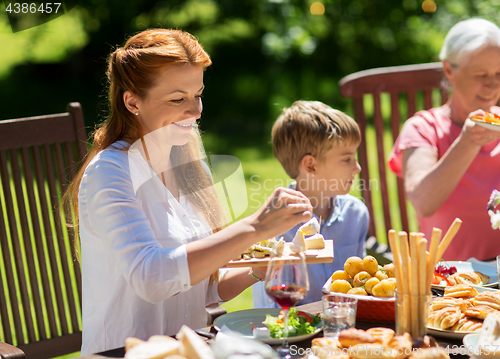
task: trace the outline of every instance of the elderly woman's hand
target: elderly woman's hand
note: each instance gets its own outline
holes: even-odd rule
[[[478,110],[469,114],[469,115],[462,128],[461,141],[469,145],[483,146],[499,139],[500,139],[500,131],[496,131],[487,129],[476,123],[471,120],[472,116],[483,115],[486,113],[482,110]],[[500,108],[494,106],[490,110],[500,112]]]
[[[266,233],[266,238],[271,238],[286,232],[298,224],[302,222],[308,221],[311,217],[313,209],[309,200],[305,195],[300,192],[287,188],[280,187],[275,189],[271,195],[266,201],[263,206],[250,217],[252,224],[257,231],[263,231],[260,233]]]

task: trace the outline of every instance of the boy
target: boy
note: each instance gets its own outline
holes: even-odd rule
[[[362,201],[348,194],[353,182],[354,177],[361,169],[355,157],[361,138],[359,127],[353,119],[343,113],[317,101],[296,101],[290,108],[286,108],[274,124],[272,131],[273,152],[289,176],[296,181],[290,186],[306,195],[310,200],[313,207],[313,216],[317,219],[321,218],[321,233],[325,239],[334,239],[334,259],[332,263],[308,264],[310,289],[306,296],[298,305],[310,303],[321,299],[323,286],[335,270],[342,269],[346,259],[352,255],[362,258],[366,255],[365,244],[369,221],[368,210]],[[278,307],[265,293],[264,282],[259,282],[252,286],[254,307]],[[284,240],[291,243],[300,224],[283,235]]]

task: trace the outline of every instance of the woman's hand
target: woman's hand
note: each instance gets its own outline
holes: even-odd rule
[[[300,192],[291,189],[279,187],[275,189],[271,195],[266,201],[263,206],[250,217],[251,223],[256,230],[266,234],[265,238],[271,238],[286,232],[299,223],[307,221],[311,218],[313,208],[308,198]]]
[[[462,128],[462,132],[460,140],[463,144],[477,146],[483,146],[499,139],[500,139],[500,132],[487,129],[476,123],[470,119],[474,116],[483,116],[486,112],[482,110],[478,110],[469,114],[468,118],[465,122]],[[496,111],[500,112],[500,108],[495,106],[491,108],[492,111]]]

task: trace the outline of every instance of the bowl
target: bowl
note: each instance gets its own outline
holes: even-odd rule
[[[480,334],[478,333],[471,333],[473,334],[468,334],[463,338],[464,348],[467,352],[464,354],[471,356],[473,355],[478,358],[500,359],[500,347],[496,345],[486,346],[482,348],[479,347],[478,342]]]
[[[323,294],[334,294],[336,295],[357,298],[358,300],[356,318],[357,321],[380,322],[395,323],[395,297],[387,298],[382,298],[370,296],[347,294],[334,292],[330,292],[331,283],[331,279],[330,277],[324,285],[322,291]]]

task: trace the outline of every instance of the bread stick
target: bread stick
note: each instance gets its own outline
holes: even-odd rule
[[[393,254],[394,260],[393,260],[395,272],[397,287],[398,289],[402,287],[404,280],[402,276],[402,266],[400,248],[396,235],[396,231],[392,229],[388,231],[388,237],[391,250]],[[397,333],[404,332],[402,329],[407,329],[402,327],[404,321],[398,321],[397,325],[401,328],[396,328]]]
[[[418,242],[418,246],[417,250],[418,254],[418,273],[419,293],[418,302],[419,300],[418,308],[418,312],[419,318],[425,315],[426,303],[424,296],[429,293],[426,291],[427,287],[426,275],[427,273],[427,251],[426,253],[427,245],[427,240],[421,237]],[[420,327],[418,333],[423,333],[426,323],[421,320],[416,320]]]
[[[432,278],[433,277],[434,269],[436,265],[438,260],[437,256],[437,252],[442,233],[441,229],[433,228],[430,245],[429,252],[429,259],[427,271],[427,281],[428,279],[427,287],[428,287],[427,291],[430,291]]]
[[[403,295],[403,310],[404,314],[403,319],[403,331],[397,334],[401,334],[410,330],[410,324],[411,320],[410,311],[410,300],[409,296],[411,293],[410,287],[411,279],[408,242],[407,233],[403,231],[399,232],[401,260],[402,264],[402,276],[403,280],[402,282],[401,291]]]
[[[412,319],[411,323],[412,333],[418,333],[419,329],[418,323],[419,309],[418,295],[420,294],[419,290],[418,277],[419,267],[418,260],[419,262],[418,245],[418,238],[417,233],[412,232],[410,235],[410,264],[411,280],[410,284],[411,288],[411,313]]]
[[[462,221],[458,218],[456,218],[444,236],[443,239],[439,245],[438,250],[437,256],[437,260],[440,260],[450,243],[458,231],[461,225]]]

